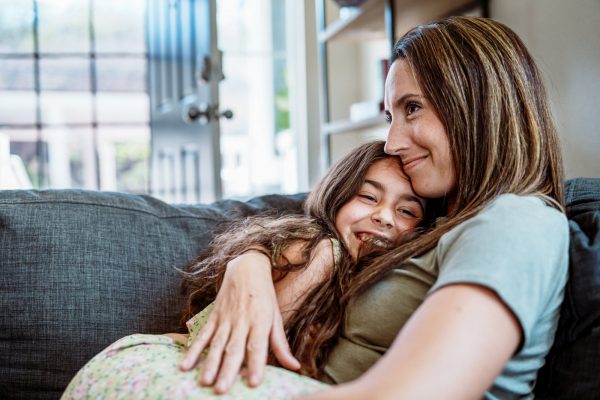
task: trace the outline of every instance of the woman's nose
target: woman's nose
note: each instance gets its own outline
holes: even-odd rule
[[[392,155],[400,156],[403,151],[409,148],[409,143],[408,136],[406,132],[406,128],[402,127],[399,123],[392,123],[389,127],[386,138],[386,142],[384,148],[385,153]]]

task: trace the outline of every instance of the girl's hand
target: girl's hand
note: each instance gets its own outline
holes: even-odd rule
[[[210,348],[204,363],[200,383],[205,386],[215,385],[215,391],[220,394],[227,392],[235,381],[243,362],[246,361],[248,382],[250,386],[257,386],[261,382],[267,359],[269,343],[277,359],[283,367],[294,370],[299,369],[300,365],[290,352],[272,280],[270,259],[261,253],[250,251],[233,260],[228,264],[222,285],[214,303],[214,307],[206,324],[201,330],[187,352],[181,364],[181,369],[185,371],[192,369],[196,365],[203,350]]]

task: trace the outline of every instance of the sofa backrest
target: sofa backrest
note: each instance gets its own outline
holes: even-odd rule
[[[134,333],[162,333],[177,330],[183,304],[177,268],[181,268],[207,245],[215,231],[232,218],[265,212],[300,213],[304,194],[287,196],[263,196],[246,202],[227,200],[208,205],[169,205],[148,196],[73,190],[52,191],[0,191],[0,385],[0,399],[57,399],[79,368],[94,355],[120,337]],[[536,398],[550,399],[597,398],[600,391],[600,259],[600,179],[576,179],[568,182],[566,190],[571,233],[570,275],[555,344],[540,375],[536,390]]]
[[[303,196],[266,196],[245,202],[227,200],[209,205],[168,205],[151,197],[114,193],[72,190],[52,191],[0,191],[0,380],[0,398],[58,399],[71,378],[91,357],[120,337],[134,333],[161,333],[177,331],[183,304],[177,268],[182,268],[210,241],[213,231],[231,218],[277,209],[300,213]]]

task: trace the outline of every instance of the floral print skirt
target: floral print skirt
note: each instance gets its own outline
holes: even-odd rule
[[[291,399],[306,394],[313,393],[326,387],[324,383],[315,380],[284,369],[271,366],[266,367],[262,384],[255,388],[249,388],[241,377],[226,395],[215,395],[212,388],[200,387],[199,382],[200,367],[186,372],[179,371],[179,364],[185,352],[185,346],[168,336],[161,335],[135,334],[123,338],[113,343],[89,361],[76,375],[69,384],[62,396],[62,400],[79,399],[180,399],[184,398],[199,399]],[[212,307],[210,306],[186,323],[190,332],[189,345],[205,322]]]

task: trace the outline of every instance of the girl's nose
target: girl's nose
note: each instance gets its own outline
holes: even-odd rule
[[[372,215],[372,220],[377,224],[382,226],[386,228],[392,228],[394,224],[393,216],[390,210],[385,207],[383,207],[374,211]]]

